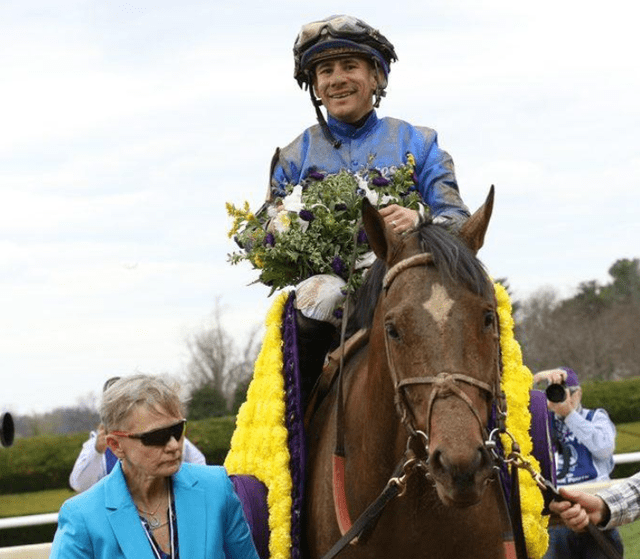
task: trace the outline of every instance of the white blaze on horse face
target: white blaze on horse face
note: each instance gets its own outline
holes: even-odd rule
[[[430,297],[423,303],[423,308],[431,315],[438,326],[442,328],[454,303],[453,299],[450,298],[445,288],[442,284],[436,283],[432,285]]]

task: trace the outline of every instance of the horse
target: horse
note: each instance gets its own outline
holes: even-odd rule
[[[338,380],[334,381],[308,421],[308,470],[305,511],[307,554],[310,559],[319,559],[342,537],[334,505],[332,474],[338,431],[344,453],[344,498],[350,518],[358,518],[398,472],[398,465],[420,464],[416,474],[406,475],[404,494],[389,501],[366,540],[342,549],[341,559],[465,559],[494,559],[504,557],[503,545],[504,515],[501,508],[504,501],[485,433],[499,389],[500,363],[497,306],[492,283],[476,254],[484,242],[493,207],[493,186],[485,202],[467,221],[457,235],[447,233],[443,227],[428,222],[409,234],[399,235],[386,226],[374,206],[363,201],[363,221],[368,240],[378,259],[368,274],[353,315],[368,329],[368,340],[346,360]],[[341,394],[343,413],[337,404]]]

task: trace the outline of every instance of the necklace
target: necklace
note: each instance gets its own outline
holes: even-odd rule
[[[153,552],[156,559],[162,559],[163,556],[167,557],[165,555],[153,536],[153,531],[158,528],[168,523],[170,548],[169,559],[175,559],[177,551],[175,548],[175,540],[176,536],[175,531],[175,524],[176,520],[174,515],[173,506],[173,499],[172,490],[168,489],[167,493],[168,507],[168,522],[164,524],[159,524],[154,528],[151,523],[147,518],[148,528],[142,520],[142,524],[145,529],[145,533],[150,544]]]
[[[147,511],[141,508],[136,505],[137,510],[144,515],[152,530],[156,530],[165,524],[161,524],[161,520],[155,515],[163,502],[163,498],[161,498],[158,503],[158,504],[153,512]]]

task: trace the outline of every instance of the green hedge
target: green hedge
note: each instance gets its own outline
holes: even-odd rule
[[[88,432],[74,435],[51,435],[17,439],[12,447],[0,449],[0,494],[28,492],[46,489],[68,488],[68,479],[76,459],[84,442],[88,437]],[[204,454],[208,464],[222,464],[229,448],[229,443],[235,424],[235,417],[220,417],[188,422],[187,436]]]
[[[583,405],[588,408],[604,408],[609,414],[612,420],[616,424],[640,421],[640,378],[634,378],[616,381],[598,381],[586,382],[582,384],[583,395],[582,400]]]

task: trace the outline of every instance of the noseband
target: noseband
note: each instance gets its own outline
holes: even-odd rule
[[[389,337],[386,332],[384,337],[388,363],[394,387],[394,398],[397,411],[409,434],[410,439],[420,435],[425,439],[425,449],[428,456],[428,450],[431,419],[434,404],[437,399],[452,396],[457,397],[463,401],[473,414],[479,425],[486,444],[488,440],[487,429],[479,413],[468,395],[460,388],[459,383],[463,383],[477,388],[482,392],[488,394],[492,401],[497,399],[500,392],[498,387],[499,373],[494,386],[474,378],[461,372],[442,371],[435,376],[417,376],[399,380],[389,345]],[[427,405],[427,416],[425,428],[425,433],[415,428],[412,421],[410,407],[406,401],[404,388],[408,386],[429,384],[433,386]],[[426,266],[434,262],[431,253],[421,253],[400,261],[388,270],[383,280],[383,292],[386,297],[390,286],[397,276],[408,269],[419,266]],[[496,369],[500,366],[496,362]]]

